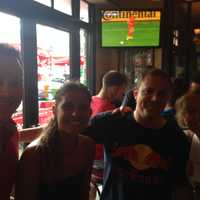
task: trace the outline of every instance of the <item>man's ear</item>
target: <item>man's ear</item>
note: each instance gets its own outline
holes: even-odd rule
[[[112,101],[115,97],[115,95],[117,91],[117,86],[111,86],[107,89],[107,93],[109,97],[111,100]]]
[[[112,86],[110,87],[113,94],[115,94],[118,90],[119,87],[117,86]]]

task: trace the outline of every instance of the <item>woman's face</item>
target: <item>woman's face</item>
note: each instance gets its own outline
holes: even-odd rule
[[[74,134],[72,133],[78,134],[84,130],[87,127],[89,118],[91,114],[90,102],[89,102],[88,98],[83,92],[77,91],[73,91],[71,92],[67,92],[63,97],[62,95],[61,100],[56,106],[55,104],[54,113],[56,120],[57,118],[58,128],[59,130],[67,133]]]
[[[200,99],[200,95],[192,95],[188,100],[185,112],[183,115],[183,119],[185,126],[192,130],[193,131],[197,134],[199,134],[200,130]]]

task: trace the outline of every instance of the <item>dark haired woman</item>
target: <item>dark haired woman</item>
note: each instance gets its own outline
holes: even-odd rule
[[[39,139],[30,144],[24,152],[20,160],[18,174],[16,189],[16,200],[55,200],[60,199],[88,200],[89,198],[90,174],[95,150],[95,146],[93,141],[87,137],[79,134],[87,127],[89,118],[91,113],[90,104],[91,97],[86,87],[81,84],[72,82],[70,83],[66,83],[57,93],[55,99],[55,105],[53,108],[54,117],[42,134]]]

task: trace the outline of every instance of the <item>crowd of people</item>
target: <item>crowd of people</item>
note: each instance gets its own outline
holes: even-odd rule
[[[0,158],[0,200],[10,200],[11,196],[17,200],[54,200],[58,199],[91,200],[96,199],[96,191],[91,183],[98,186],[102,184],[101,200],[145,200],[149,199],[160,200],[193,200],[200,199],[200,103],[200,79],[198,75],[182,88],[177,86],[180,80],[172,81],[166,72],[160,69],[150,67],[142,73],[133,89],[128,92],[132,107],[127,110],[128,101],[126,97],[120,108],[116,109],[122,100],[128,85],[128,81],[125,75],[117,71],[110,71],[103,76],[102,87],[97,95],[92,97],[87,87],[77,82],[67,82],[57,91],[53,108],[53,118],[45,128],[41,128],[41,133],[38,138],[29,144],[23,152],[22,156],[18,159],[18,132],[12,117],[22,98],[23,84],[23,65],[17,50],[7,44],[0,44]]]

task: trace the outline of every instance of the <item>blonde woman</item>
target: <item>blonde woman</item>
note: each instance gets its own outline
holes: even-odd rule
[[[200,95],[190,92],[181,97],[181,98],[177,100],[176,105],[176,116],[178,123],[185,131],[186,135],[187,135],[190,142],[190,155],[188,169],[188,175],[191,182],[195,190],[195,194],[198,200],[199,198],[200,200],[200,103],[199,105],[200,99]]]

